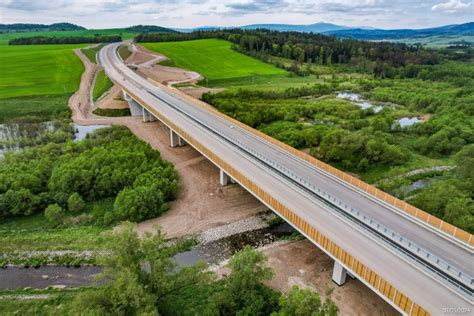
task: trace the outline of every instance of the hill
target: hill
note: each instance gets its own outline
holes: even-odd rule
[[[332,24],[330,23],[319,22],[314,24],[306,25],[277,24],[255,24],[242,26],[239,28],[246,29],[268,29],[276,31],[289,31],[306,32],[321,33],[331,31],[335,31],[342,30],[351,29],[350,27]]]
[[[372,30],[362,29],[351,29],[327,31],[323,33],[329,35],[334,35],[338,37],[359,39],[366,40],[388,40],[408,38],[424,37],[441,35],[445,36],[454,35],[458,36],[469,35],[474,35],[474,22],[467,23],[456,25],[450,25],[433,28],[419,29],[400,29],[390,30],[376,29]]]
[[[13,24],[0,24],[0,32],[4,33],[11,32],[25,32],[48,31],[69,31],[80,30],[84,30],[87,28],[70,23],[56,23],[48,25],[44,24],[38,24],[18,23]]]
[[[199,40],[174,42],[152,43],[143,43],[143,46],[153,51],[164,54],[172,60],[177,67],[197,71],[210,81],[247,77],[251,77],[254,75],[287,75],[287,72],[258,60],[237,52],[232,49],[232,44],[227,41],[215,39],[205,39]]]
[[[134,33],[173,33],[177,32],[176,30],[163,27],[154,25],[135,25],[137,26],[132,26],[125,29],[126,31]]]

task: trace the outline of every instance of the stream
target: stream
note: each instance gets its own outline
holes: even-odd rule
[[[234,254],[248,245],[255,248],[270,244],[282,237],[292,235],[295,231],[289,224],[283,223],[272,227],[268,227],[241,233],[203,244],[196,245],[191,250],[179,253],[173,257],[179,267],[184,267],[191,266],[202,260],[210,265],[214,265],[228,259]],[[40,289],[50,287],[64,288],[85,286],[94,284],[94,277],[102,271],[102,267],[85,265],[78,267],[70,267],[49,265],[44,267],[33,268],[8,267],[0,270],[0,290],[11,290],[28,287]]]

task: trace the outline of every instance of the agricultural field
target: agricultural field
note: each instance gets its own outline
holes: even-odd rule
[[[182,68],[198,72],[208,79],[208,83],[229,81],[236,80],[249,80],[250,85],[253,76],[265,76],[268,78],[285,76],[290,75],[285,71],[277,68],[273,66],[234,51],[230,42],[216,39],[206,39],[202,40],[177,42],[155,43],[145,43],[143,46],[148,49],[164,54],[172,60],[176,66]]]
[[[21,116],[38,115],[42,117],[51,116],[58,112],[67,110],[67,101],[70,95],[78,89],[83,69],[83,64],[73,51],[74,48],[82,47],[86,45],[62,45],[0,46],[0,122]]]

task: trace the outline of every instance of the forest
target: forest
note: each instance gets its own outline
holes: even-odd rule
[[[19,153],[8,152],[0,162],[0,218],[26,216],[44,211],[47,219],[58,225],[64,225],[67,214],[85,221],[108,225],[115,221],[128,220],[136,222],[157,216],[167,210],[167,203],[174,200],[179,190],[178,176],[172,165],[160,158],[160,154],[143,142],[137,140],[126,128],[120,127],[99,130],[89,138],[78,142],[70,141],[63,143],[50,143],[29,148]],[[112,209],[100,208],[88,210],[86,205],[108,199],[116,200]]]
[[[472,49],[457,52],[425,49],[418,45],[408,45],[401,43],[379,42],[360,41],[351,39],[339,39],[335,37],[320,34],[292,32],[279,32],[262,29],[252,30],[231,29],[216,31],[197,31],[190,33],[145,33],[135,36],[135,42],[162,42],[214,38],[218,38],[233,42],[235,50],[269,62],[270,57],[279,57],[294,60],[293,70],[297,70],[300,65],[304,63],[323,65],[343,64],[358,65],[370,63],[370,70],[376,77],[392,77],[399,74],[398,69],[407,65],[430,65],[437,64],[446,59],[455,60],[467,60],[472,53]]]
[[[118,42],[122,41],[122,37],[120,35],[102,36],[92,36],[88,37],[84,36],[74,36],[52,37],[39,36],[27,37],[23,37],[10,39],[8,42],[9,45],[33,45],[56,44],[72,44],[95,43],[107,43]]]

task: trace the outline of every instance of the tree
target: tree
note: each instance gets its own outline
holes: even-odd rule
[[[85,203],[81,196],[76,192],[72,194],[71,194],[67,201],[68,209],[73,212],[77,212],[76,213],[80,212],[84,209],[85,205]]]
[[[0,194],[0,215],[6,216],[13,215],[31,215],[37,208],[40,204],[40,198],[30,192],[30,190],[23,188],[16,190],[9,190],[4,194]]]
[[[172,299],[174,295],[180,296],[182,292],[190,288],[198,287],[209,283],[212,279],[213,274],[205,270],[205,265],[201,263],[192,267],[182,267],[177,269],[176,264],[172,257],[179,249],[179,245],[171,246],[165,245],[165,237],[158,229],[154,235],[147,233],[141,239],[137,234],[136,227],[129,222],[125,222],[109,241],[108,247],[110,254],[102,258],[101,264],[105,267],[99,279],[108,281],[96,291],[79,294],[74,305],[78,314],[94,314],[135,315],[139,314],[158,315],[162,306],[167,304],[167,299]]]
[[[64,215],[63,209],[57,204],[50,204],[45,210],[44,214],[46,219],[52,224],[56,226],[61,225],[63,222],[65,216]]]
[[[119,193],[116,198],[114,204],[114,211],[120,219],[136,222],[142,221],[142,220],[157,216],[166,210],[166,205],[161,191],[155,187],[139,186],[135,188],[126,188]]]
[[[280,310],[278,312],[272,313],[272,316],[320,316],[325,315],[330,316],[337,315],[337,308],[329,298],[322,306],[319,294],[309,289],[301,289],[295,285],[291,287],[286,296],[282,295],[279,301]]]
[[[474,144],[466,146],[455,155],[455,161],[457,165],[456,172],[460,179],[463,179],[465,182],[464,187],[465,185],[473,197],[474,195]]]
[[[264,254],[253,249],[249,246],[246,247],[234,255],[229,262],[228,266],[231,270],[231,273],[225,281],[225,290],[217,294],[214,298],[214,302],[221,315],[235,314],[246,315],[267,315],[274,311],[277,305],[278,298],[278,294],[266,286],[261,282],[272,279],[273,274],[272,270],[266,264],[266,258]]]

